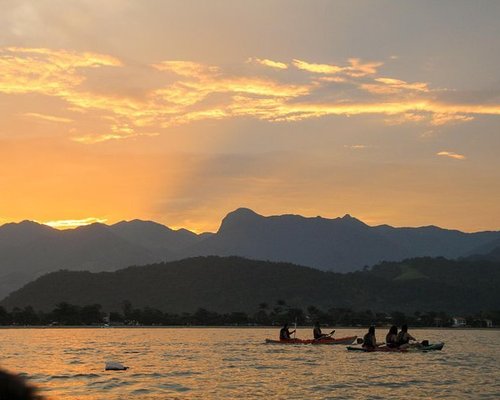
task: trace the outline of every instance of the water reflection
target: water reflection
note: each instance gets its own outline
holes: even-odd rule
[[[136,397],[142,399],[174,397],[179,398],[311,398],[315,399],[352,398],[450,398],[465,397],[498,398],[500,394],[500,331],[414,330],[416,338],[447,342],[443,352],[401,354],[397,353],[353,353],[345,351],[345,346],[284,346],[263,344],[265,337],[277,337],[277,330],[267,329],[168,328],[144,329],[113,329],[6,329],[1,331],[3,339],[0,366],[9,370],[25,373],[50,399],[119,399]],[[109,360],[117,360],[130,367],[128,371],[104,371],[104,363]],[[361,334],[363,330],[337,329],[337,337]],[[297,337],[310,337],[310,329],[299,330]]]

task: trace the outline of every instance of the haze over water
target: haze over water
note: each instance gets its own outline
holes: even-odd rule
[[[334,399],[359,398],[471,398],[494,399],[500,396],[499,372],[500,368],[500,330],[413,330],[417,339],[427,339],[432,342],[445,341],[444,350],[435,352],[398,354],[388,353],[351,353],[343,346],[285,346],[264,344],[264,338],[276,338],[278,329],[230,328],[164,328],[110,329],[2,329],[1,365],[9,370],[23,373],[50,399],[123,399],[194,398],[217,399],[252,398]],[[119,361],[131,368],[126,371],[104,371],[105,360]],[[362,335],[365,328],[355,329],[338,329],[335,336]],[[311,329],[298,329],[298,337],[310,337]],[[379,341],[385,336],[385,329],[379,329]]]

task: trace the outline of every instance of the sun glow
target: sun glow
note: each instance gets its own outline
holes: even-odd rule
[[[67,229],[73,229],[82,226],[87,226],[96,223],[101,223],[103,224],[107,222],[107,219],[103,218],[88,217],[83,219],[76,219],[60,220],[41,222],[42,224],[58,229],[62,230]]]
[[[483,200],[478,209],[495,210],[498,191],[479,184],[481,176],[489,183],[498,177],[479,165],[480,139],[469,149],[463,139],[468,128],[496,145],[491,129],[500,113],[500,105],[494,91],[484,91],[471,80],[467,87],[458,80],[442,78],[448,71],[434,72],[431,61],[409,59],[402,46],[396,56],[353,48],[334,59],[329,51],[303,51],[303,47],[271,46],[272,36],[264,47],[243,45],[208,53],[175,34],[176,42],[162,41],[141,25],[140,35],[148,37],[140,46],[119,47],[122,37],[96,43],[65,40],[66,35],[58,35],[56,40],[4,40],[0,52],[0,219],[5,220],[38,219],[57,229],[69,229],[90,224],[136,218],[155,220],[169,226],[190,228],[198,232],[215,230],[225,213],[244,204],[266,213],[297,212],[343,214],[349,209],[355,214],[369,217],[372,204],[366,205],[367,192],[379,214],[388,215],[386,223],[404,223],[408,192],[421,210],[443,201],[438,194],[431,201],[420,192],[444,193],[456,200],[456,216],[468,205],[480,202],[463,200],[472,193]],[[455,182],[468,178],[469,186],[458,184],[440,192],[452,179],[438,177],[471,167],[469,177],[455,176]],[[437,213],[421,222],[447,224],[433,218]],[[207,50],[214,43],[197,36]],[[426,163],[443,170],[427,173]],[[7,45],[11,43],[26,43],[26,47]],[[456,226],[450,213],[448,226]],[[162,22],[159,32],[171,26]],[[442,149],[460,149],[461,154]],[[37,33],[42,37],[51,31]],[[67,26],[58,26],[65,33]]]

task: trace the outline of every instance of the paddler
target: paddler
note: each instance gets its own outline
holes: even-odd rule
[[[284,323],[284,324],[280,331],[280,340],[290,340],[291,338],[291,334],[295,333],[295,330],[291,331],[289,331],[289,327],[288,323]]]
[[[387,347],[394,348],[398,347],[398,340],[397,342],[398,331],[397,326],[393,325],[390,329],[386,336],[386,343]]]
[[[315,340],[319,340],[324,338],[328,338],[332,336],[332,334],[336,331],[333,331],[329,334],[324,334],[322,333],[319,321],[316,321],[314,325],[313,332],[313,336]]]
[[[377,347],[377,343],[375,333],[375,326],[370,326],[368,332],[364,335],[362,347],[368,349],[374,349]]]
[[[408,333],[408,327],[405,323],[405,325],[402,325],[401,330],[398,334],[397,337],[397,343],[399,347],[403,347],[404,348],[409,346],[409,341],[411,340],[416,341],[416,339]]]

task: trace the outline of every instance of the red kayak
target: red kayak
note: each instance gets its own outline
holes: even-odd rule
[[[292,339],[280,340],[266,339],[264,343],[271,344],[302,344],[325,345],[329,345],[344,344],[342,345],[352,344],[357,338],[357,336],[348,336],[350,337],[334,338],[310,339]]]

